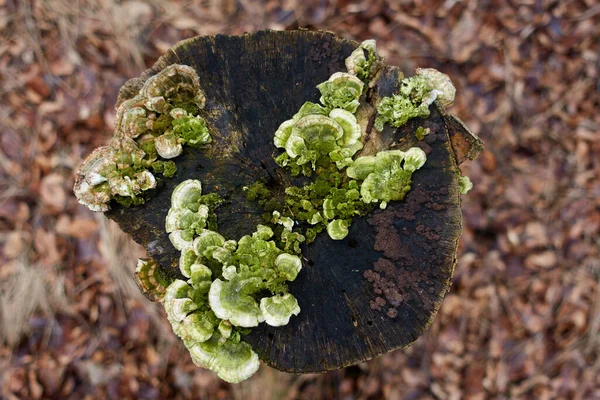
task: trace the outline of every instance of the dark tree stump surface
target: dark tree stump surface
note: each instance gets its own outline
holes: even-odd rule
[[[275,328],[262,324],[244,338],[267,364],[281,370],[292,372],[318,372],[347,366],[408,345],[416,340],[432,322],[451,284],[461,228],[460,198],[456,157],[451,146],[449,131],[458,127],[443,112],[432,106],[430,118],[411,120],[398,130],[387,128],[380,134],[376,132],[368,136],[363,154],[383,149],[421,147],[429,155],[425,166],[413,174],[413,187],[404,201],[390,203],[386,210],[377,210],[367,217],[353,220],[349,234],[344,240],[336,241],[321,233],[315,242],[303,248],[303,268],[296,280],[289,285],[291,293],[298,299],[302,311],[285,326]],[[247,201],[241,187],[263,178],[276,195],[282,196],[291,179],[273,161],[273,136],[280,123],[290,118],[305,101],[318,102],[319,94],[316,85],[328,79],[333,72],[345,70],[344,60],[359,44],[324,32],[295,31],[285,32],[266,31],[240,36],[198,37],[179,43],[139,78],[129,81],[121,90],[119,102],[135,95],[145,80],[172,63],[191,65],[196,69],[207,98],[206,109],[200,114],[208,120],[214,142],[205,152],[188,148],[175,160],[178,168],[176,175],[161,182],[146,204],[127,209],[114,204],[107,215],[146,249],[163,270],[177,277],[179,253],[171,244],[163,227],[172,191],[183,179],[200,179],[205,193],[217,192],[228,201],[217,209],[219,231],[228,239],[237,239],[254,231],[262,211]],[[398,69],[385,66],[358,113],[373,121],[373,105],[378,97],[390,95],[398,90]],[[419,142],[413,134],[418,126],[429,127],[432,132]]]

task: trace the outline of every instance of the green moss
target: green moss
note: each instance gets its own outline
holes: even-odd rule
[[[223,204],[224,200],[216,193],[208,193],[210,194],[203,195],[200,199],[199,203],[205,205],[210,209],[209,213],[207,225],[209,230],[218,231],[217,218],[215,212],[216,208]]]
[[[276,210],[280,207],[280,201],[272,193],[266,186],[263,182],[259,181],[255,181],[253,184],[247,187],[244,187],[244,191],[246,192],[246,198],[248,201],[257,202],[259,206],[266,214],[265,220],[270,220],[271,213]]]
[[[429,107],[425,104],[416,104],[411,101],[410,98],[402,95],[394,95],[390,97],[385,97],[380,101],[376,107],[378,114],[375,121],[375,128],[380,131],[383,130],[384,125],[387,124],[397,128],[405,124],[410,119],[419,117],[423,118],[429,116]]]
[[[316,164],[312,182],[301,186],[290,186],[286,188],[283,202],[279,201],[273,193],[261,182],[256,182],[245,188],[246,198],[250,201],[256,202],[261,209],[271,212],[276,210],[282,217],[290,218],[299,223],[298,229],[301,233],[294,238],[299,239],[301,235],[303,240],[297,240],[298,244],[302,242],[312,243],[318,234],[324,231],[331,220],[335,218],[346,220],[349,227],[353,218],[364,216],[376,208],[361,197],[359,181],[348,178],[344,171],[339,171],[335,163],[328,157],[321,157]],[[273,227],[277,237],[287,236],[279,242],[284,249],[297,252],[298,246],[288,244],[291,235],[283,233],[281,228]]]
[[[172,161],[159,161],[152,162],[151,166],[154,172],[163,174],[164,177],[169,178],[173,177],[177,170],[176,164]]]
[[[255,181],[253,184],[247,187],[244,187],[244,191],[246,192],[246,199],[249,201],[259,201],[269,197],[271,193],[266,187],[264,183],[260,181]]]
[[[183,143],[195,148],[201,148],[212,141],[206,122],[202,117],[189,115],[184,109],[174,109],[171,113],[172,116],[178,110],[180,115],[172,121],[173,133],[179,137],[183,142]]]
[[[411,77],[402,79],[400,82],[399,92],[389,97],[382,98],[376,107],[378,114],[375,121],[375,128],[381,132],[385,124],[397,128],[403,125],[410,119],[419,117],[423,118],[429,116],[429,106],[437,99],[444,105],[448,105],[453,101],[455,89],[448,77],[444,74],[432,69],[417,69],[417,74]]]
[[[313,227],[307,229],[305,235],[307,244],[308,243],[312,243],[316,238],[318,234],[322,232],[325,228],[325,226],[321,224],[320,224]]]
[[[147,155],[147,159],[151,160],[155,160],[158,156],[158,155],[154,141],[155,140],[147,140],[140,143],[140,147]]]
[[[123,206],[128,208],[129,207],[144,204],[145,202],[144,198],[140,196],[135,196],[131,197],[118,195],[113,195],[113,199],[118,203]]]
[[[182,109],[192,116],[197,116],[199,113],[199,109],[198,105],[192,102],[186,102],[182,103],[180,102],[176,102],[173,104],[174,108],[178,108]]]
[[[152,134],[155,136],[159,136],[163,134],[171,128],[173,119],[169,114],[162,114],[152,123]]]
[[[416,75],[402,80],[400,86],[399,94],[404,97],[408,98],[409,100],[415,104],[419,104],[422,103],[424,98],[434,89],[431,84],[429,79],[427,77],[420,75]]]
[[[422,141],[425,137],[427,135],[430,133],[430,129],[428,128],[426,128],[426,129],[421,126],[419,126],[415,132],[415,137],[420,141]]]
[[[357,49],[353,51],[351,55],[347,58],[345,63],[349,73],[354,74],[366,83],[374,72],[374,66],[380,58],[376,52],[376,44],[374,40],[364,40]]]
[[[164,161],[163,174],[165,177],[169,178],[173,177],[177,170],[176,164],[172,161],[166,161],[165,163]]]

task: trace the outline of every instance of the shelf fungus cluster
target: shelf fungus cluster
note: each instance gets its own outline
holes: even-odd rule
[[[257,202],[264,218],[256,227],[253,219],[247,232],[255,232],[241,237],[225,237],[219,229],[216,210],[228,201],[215,193],[204,193],[200,180],[176,177],[178,184],[170,195],[170,207],[165,218],[167,199],[159,217],[178,256],[178,271],[162,271],[154,260],[140,260],[135,273],[139,286],[150,298],[162,302],[174,333],[182,339],[196,365],[213,370],[225,381],[239,382],[250,377],[259,367],[259,357],[243,337],[260,324],[278,327],[286,325],[301,312],[299,302],[288,290],[288,283],[296,279],[302,268],[302,245],[311,244],[321,232],[336,241],[346,238],[354,218],[367,216],[377,208],[386,209],[389,202],[402,201],[411,190],[413,174],[428,164],[426,153],[420,148],[369,150],[369,136],[380,135],[386,126],[401,127],[413,118],[427,117],[434,102],[444,107],[453,102],[455,89],[447,76],[433,69],[417,69],[415,77],[401,78],[398,91],[391,96],[379,98],[367,92],[384,64],[377,54],[375,40],[366,40],[345,61],[346,70],[333,73],[330,78],[316,86],[321,95],[318,102],[307,102],[274,132],[275,162],[292,177],[284,190],[273,194],[266,183],[257,179],[243,188],[247,201]],[[145,81],[136,95],[122,103],[117,110],[115,134],[109,145],[97,149],[84,161],[77,174],[74,190],[78,201],[94,211],[108,211],[113,200],[124,206],[139,205],[164,188],[157,185],[160,180],[174,177],[177,169],[176,160],[186,146],[202,148],[212,141],[205,115],[214,130],[217,125],[203,109],[206,101],[196,70],[188,66],[173,63]],[[473,186],[467,177],[459,177],[460,192],[465,193]],[[418,127],[414,136],[421,142],[430,132],[430,128]],[[245,182],[234,187],[238,191]]]
[[[375,127],[381,131],[386,123],[397,128],[405,124],[409,119],[419,117],[425,118],[430,115],[429,107],[436,100],[444,107],[448,106],[453,102],[455,94],[455,88],[450,80],[448,76],[434,69],[428,68],[424,69],[418,68],[415,76],[403,79],[400,84],[400,89],[398,93],[392,96],[383,98],[377,105],[377,110],[378,114],[375,123]]]
[[[176,173],[176,166],[172,159],[180,155],[184,145],[199,147],[211,142],[211,138],[204,119],[198,115],[206,102],[196,73],[191,67],[183,65],[171,65],[147,80],[137,96],[121,104],[116,113],[116,123],[114,136],[109,144],[95,150],[83,163],[76,177],[74,192],[79,202],[94,211],[108,211],[111,199],[127,206],[144,203],[145,192],[156,187],[157,183],[156,173],[168,179]]]
[[[402,200],[410,189],[412,173],[426,164],[426,153],[419,148],[414,147],[405,152],[398,150],[382,151],[374,156],[355,156],[363,147],[362,136],[366,128],[359,123],[356,115],[361,103],[366,85],[380,61],[377,55],[375,42],[367,39],[346,60],[347,72],[336,72],[326,81],[316,87],[321,93],[320,104],[306,102],[294,116],[281,124],[274,137],[274,146],[286,150],[274,159],[278,164],[289,170],[292,175],[303,175],[315,178],[313,182],[302,187],[291,186],[286,190],[290,216],[309,225],[304,234],[309,244],[319,232],[326,230],[331,239],[340,240],[346,237],[353,218],[365,215],[373,209],[372,205],[378,203],[384,209],[389,201]],[[428,113],[428,106],[438,98],[449,99],[451,90],[440,76],[446,76],[434,70],[421,70],[428,72],[402,81],[401,93],[393,98],[383,98],[380,104],[395,102],[395,97],[406,99],[413,106],[412,96],[415,91],[415,102]],[[421,114],[400,108],[379,116],[379,130],[383,129],[384,122],[396,127]],[[438,86],[439,81],[445,86]]]
[[[179,271],[187,280],[178,279],[169,284],[162,301],[175,334],[181,338],[198,366],[213,370],[223,379],[230,382],[238,382],[251,376],[259,367],[258,357],[249,345],[241,340],[241,334],[263,322],[272,326],[281,326],[287,324],[293,315],[298,315],[300,308],[295,297],[288,292],[287,282],[295,280],[302,267],[301,260],[297,255],[285,252],[272,240],[274,233],[270,226],[258,225],[254,234],[244,236],[237,241],[228,240],[218,233],[218,226],[210,226],[216,230],[209,229],[208,220],[214,217],[214,209],[219,203],[212,195],[202,195],[202,183],[197,180],[186,180],[178,185],[172,194],[171,206],[166,219],[166,229],[172,243],[180,252]]]

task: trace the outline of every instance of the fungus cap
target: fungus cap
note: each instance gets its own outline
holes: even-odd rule
[[[155,139],[155,146],[158,153],[162,158],[169,159],[174,158],[178,156],[183,152],[183,148],[181,144],[178,139],[177,135],[171,132],[168,132],[160,136]]]
[[[264,321],[264,318],[258,304],[254,299],[252,295],[261,284],[261,279],[257,277],[250,277],[246,278],[236,275],[229,281],[224,281],[217,279],[212,282],[209,293],[209,299],[210,307],[218,318],[230,321],[232,325],[243,327],[253,327]]]
[[[265,318],[265,323],[271,326],[282,326],[288,324],[292,315],[298,315],[300,311],[297,299],[289,293],[282,295],[277,295],[261,299],[260,308]]]
[[[252,376],[258,369],[260,365],[258,356],[246,342],[235,342],[230,339],[220,344],[220,334],[214,334],[209,341],[201,343],[185,343],[192,357],[193,362],[200,367],[209,369],[217,373],[220,378],[231,383],[238,383]]]
[[[435,94],[434,100],[436,99],[445,107],[450,106],[453,102],[455,97],[456,89],[448,75],[445,74],[433,68],[417,68],[416,73],[417,75],[426,77],[429,81],[431,86],[436,93]]]
[[[348,228],[348,224],[345,220],[339,219],[335,219],[330,222],[327,226],[327,232],[331,239],[336,240],[342,240],[347,236],[349,232]]]
[[[202,193],[202,185],[199,180],[189,179],[178,184],[171,194],[171,208],[187,208],[193,211],[198,211],[199,203]]]

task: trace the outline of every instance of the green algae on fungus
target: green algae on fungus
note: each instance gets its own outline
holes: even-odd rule
[[[287,325],[292,315],[298,315],[300,311],[297,299],[289,293],[282,295],[277,295],[270,297],[261,299],[260,308],[267,324],[275,327]]]
[[[202,147],[212,141],[205,121],[197,113],[204,107],[205,99],[196,72],[189,66],[174,64],[148,79],[136,96],[122,103],[117,110],[115,132],[114,136],[109,145],[96,149],[82,164],[75,179],[74,192],[79,202],[94,211],[108,211],[111,198],[126,206],[142,204],[148,195],[148,191],[156,187],[156,178],[153,174],[162,174],[166,179],[175,175],[176,167],[172,161],[163,161],[178,157],[183,151],[183,146]]]
[[[344,72],[336,72],[326,81],[318,85],[317,88],[321,93],[320,102],[329,110],[336,108],[344,109],[353,113],[357,110],[364,86],[363,81],[351,74]]]
[[[285,166],[292,163],[299,167],[310,162],[313,171],[319,159],[324,156],[330,156],[340,167],[349,162],[352,156],[364,146],[360,140],[361,134],[361,127],[358,123],[356,117],[349,111],[339,108],[335,108],[330,111],[328,115],[318,114],[307,114],[298,119],[293,118],[282,123],[274,136],[274,146],[285,149],[287,157],[275,159],[280,165]],[[308,171],[302,168],[301,172]]]
[[[197,277],[186,282],[182,280],[176,280],[168,286],[164,297],[162,301],[166,314],[175,334],[183,340],[198,342],[203,342],[211,338],[218,325],[219,321],[208,305],[206,290],[202,290],[201,284],[206,277]],[[200,284],[200,289],[195,288]]]
[[[367,156],[358,158],[346,171],[349,177],[362,181],[360,191],[362,199],[367,203],[376,202],[380,202],[383,209],[389,201],[397,201],[402,200],[410,188],[412,173],[423,166],[426,160],[426,156],[423,150],[415,147],[405,152],[397,150],[382,151],[373,156]]]
[[[384,209],[389,201],[402,200],[410,188],[412,173],[425,163],[425,153],[417,148],[409,149],[406,153],[398,151],[382,152],[375,156],[352,158],[363,148],[362,137],[363,129],[354,114],[358,108],[364,87],[362,80],[369,76],[374,63],[378,58],[375,53],[375,43],[367,40],[348,57],[346,64],[349,73],[339,72],[333,74],[330,79],[316,86],[322,93],[320,100],[322,105],[306,102],[290,120],[283,122],[274,134],[274,146],[286,150],[274,160],[293,175],[317,176],[312,183],[299,187],[291,186],[286,189],[285,204],[289,210],[276,210],[277,215],[283,215],[313,226],[305,229],[303,236],[306,243],[311,243],[321,231],[326,230],[332,239],[340,240],[347,236],[352,219],[372,211],[371,203],[377,203]],[[378,106],[381,113],[388,105],[392,111],[391,121],[397,124],[404,123],[411,117],[429,115],[428,107],[438,94],[433,92],[431,82],[442,80],[429,70],[422,70],[427,73],[403,81],[397,98],[384,98]],[[265,187],[253,187],[248,194],[248,200],[258,199],[260,205],[265,204],[267,198],[273,198]],[[393,109],[398,107],[402,110],[410,108],[412,113],[401,114],[401,120],[393,118]],[[449,95],[445,92],[440,96],[446,99]],[[384,112],[379,117],[382,124]]]
[[[260,363],[258,356],[252,349],[250,345],[240,340],[236,336],[225,339],[220,332],[214,334],[207,342],[184,342],[189,351],[194,364],[202,368],[205,368],[216,372],[221,379],[231,383],[238,383],[249,378],[258,370]]]
[[[223,333],[225,324],[217,318],[208,303],[208,285],[202,284],[210,281],[210,274],[206,272],[202,274],[192,274],[192,278],[188,282],[177,280],[170,284],[162,301],[169,321],[175,334],[183,340],[191,355],[193,361],[197,366],[215,371],[221,379],[234,383],[247,379],[258,370],[260,363],[256,354],[247,343],[241,342],[239,333],[233,335],[231,328],[228,337],[224,337]]]
[[[273,293],[278,293],[287,291],[286,281],[294,281],[301,268],[301,260],[295,255],[287,253],[277,247],[276,243],[272,240],[273,230],[260,224],[254,234],[244,236],[238,241],[237,248],[224,266],[223,273],[223,280],[216,279],[211,286],[209,297],[211,307],[219,318],[229,320],[234,326],[253,327],[266,320],[255,298],[265,291]]]
[[[348,225],[347,221],[343,220],[336,219],[331,221],[327,226],[327,232],[332,240],[340,240],[344,238],[348,235]]]
[[[300,311],[297,301],[288,291],[287,282],[295,280],[302,267],[300,258],[277,245],[273,239],[274,233],[270,226],[258,225],[254,234],[244,236],[237,241],[227,240],[215,230],[210,229],[208,221],[215,217],[214,210],[221,202],[211,194],[203,195],[201,181],[191,179],[182,182],[174,190],[171,196],[171,206],[165,220],[165,228],[173,245],[180,251],[179,267],[181,274],[189,280],[175,280],[168,287],[162,301],[175,334],[183,340],[196,365],[216,371],[221,378],[230,382],[238,382],[251,376],[258,368],[258,359],[251,347],[240,339],[243,328],[254,327],[263,322],[276,326],[286,325],[293,314],[297,315]],[[284,236],[292,234],[293,219],[275,214],[277,222],[284,226],[280,242],[285,242]]]
[[[376,49],[376,41],[371,39],[363,41],[359,47],[353,51],[349,57],[344,62],[349,73],[355,75],[364,81],[368,80],[373,71],[373,67],[380,58],[377,54]]]
[[[189,179],[179,184],[173,192],[171,196],[171,206],[166,217],[165,228],[171,242],[176,249],[182,251],[187,248],[194,245],[208,234],[210,230],[204,229],[209,227],[209,218],[219,203],[214,201],[212,195],[202,195],[202,186],[200,182],[196,180]]]
[[[417,68],[416,73],[418,77],[424,77],[428,82],[431,89],[427,96],[423,96],[423,100],[427,103],[432,104],[436,99],[442,106],[446,107],[450,106],[454,101],[456,90],[449,77],[445,74],[432,68]]]
[[[153,301],[159,301],[164,297],[167,287],[171,282],[160,269],[155,261],[151,259],[139,259],[134,273],[134,277],[137,284],[141,291],[149,298]]]
[[[460,176],[458,181],[459,185],[459,190],[461,194],[465,194],[469,192],[473,187],[473,184],[468,176]]]
[[[295,176],[301,174],[310,176],[316,168],[317,161],[324,157],[328,157],[336,163],[338,169],[343,169],[351,162],[352,158],[363,146],[361,139],[362,129],[355,116],[365,85],[363,81],[353,74],[344,72],[336,72],[326,81],[316,86],[321,93],[320,101],[322,105],[310,102],[306,102],[292,118],[283,122],[275,133],[273,141],[276,148],[281,148],[286,151],[274,159],[280,166],[285,167]]]
[[[455,94],[455,89],[448,76],[434,69],[427,68],[425,69],[417,69],[415,76],[403,79],[400,83],[400,88],[398,93],[391,96],[382,98],[376,107],[378,114],[375,121],[375,128],[380,131],[383,130],[384,125],[388,124],[393,127],[397,128],[403,125],[410,119],[419,117],[423,118],[429,116],[429,107],[436,99],[444,107],[448,106],[453,102]]]

